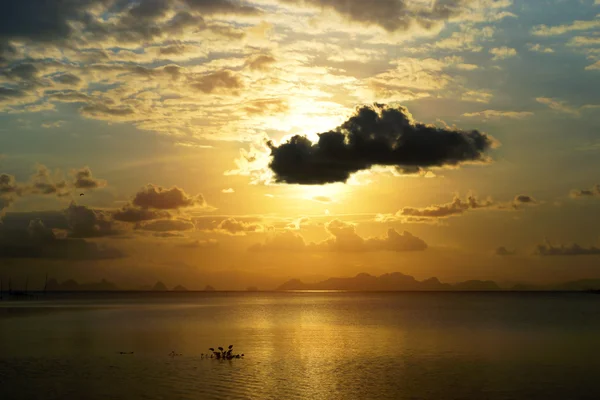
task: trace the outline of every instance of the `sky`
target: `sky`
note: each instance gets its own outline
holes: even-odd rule
[[[127,286],[162,282],[200,288],[209,283],[218,288],[273,287],[292,277],[312,281],[326,277],[399,271],[423,280],[434,275],[446,283],[472,279],[542,283],[600,277],[600,136],[600,0],[390,0],[370,2],[359,0],[31,0],[2,6],[0,24],[0,275],[20,282],[27,276],[38,286],[46,273],[59,279],[96,280],[105,278]]]

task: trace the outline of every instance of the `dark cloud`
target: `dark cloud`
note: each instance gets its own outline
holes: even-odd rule
[[[320,252],[324,251],[343,252],[357,252],[390,251],[400,252],[411,251],[422,251],[428,248],[427,244],[421,239],[406,231],[401,234],[394,229],[389,228],[385,236],[364,238],[356,233],[354,224],[349,223],[334,219],[325,225],[326,230],[332,236],[328,239],[318,243],[306,243],[302,236],[292,231],[279,232],[262,243],[258,243],[250,247],[249,251],[309,251]]]
[[[14,177],[14,176],[8,174],[2,173],[0,176],[0,195],[5,194],[15,194],[19,195],[22,191],[22,186],[18,185]]]
[[[536,204],[537,202],[534,198],[528,195],[517,195],[516,197],[515,195],[514,202],[516,204],[523,204],[521,203],[530,204]]]
[[[216,91],[228,91],[233,94],[237,93],[237,89],[241,89],[243,86],[241,79],[231,71],[226,70],[222,70],[205,75],[194,79],[189,85],[193,88],[199,90],[205,93],[212,93]]]
[[[94,178],[91,169],[86,166],[78,170],[73,170],[72,174],[74,177],[73,187],[80,189],[93,189],[103,187],[107,184],[106,180],[98,179]]]
[[[508,256],[515,255],[515,251],[511,251],[506,248],[507,247],[501,246],[495,250],[495,254],[499,256]]]
[[[4,215],[5,210],[16,200],[16,197],[21,195],[23,188],[18,184],[13,176],[8,174],[2,173],[0,176],[0,217]]]
[[[275,58],[269,55],[257,55],[250,58],[245,64],[252,70],[264,71],[268,70],[270,66],[276,62]]]
[[[70,85],[75,85],[81,82],[81,78],[73,74],[69,73],[66,73],[59,75],[52,78],[52,80],[58,83],[60,83]]]
[[[16,97],[22,97],[26,95],[26,92],[23,91],[19,89],[4,87],[0,87],[0,101],[7,100],[9,100]]]
[[[249,15],[255,15],[260,14],[260,10],[252,6],[245,4],[241,1],[233,0],[183,0],[187,5],[194,10],[207,14],[226,14]]]
[[[480,201],[475,195],[468,195],[464,201],[460,197],[456,196],[451,203],[436,205],[424,208],[415,208],[405,207],[395,215],[403,217],[432,218],[445,218],[461,214],[468,210],[473,209],[489,208],[493,206],[494,202],[491,200]]]
[[[299,2],[318,8],[328,8],[353,21],[368,25],[377,25],[390,32],[408,30],[416,25],[426,29],[431,29],[440,23],[467,10],[464,6],[471,2],[467,0],[436,0],[431,7],[418,9],[408,0],[388,0],[372,2],[360,0],[303,0]],[[298,0],[279,0],[284,3],[299,4]]]
[[[133,205],[146,209],[171,210],[185,207],[200,206],[206,206],[206,203],[201,193],[194,197],[190,196],[181,189],[177,187],[166,189],[156,185],[150,184],[137,193],[132,201]]]
[[[83,106],[80,110],[80,113],[85,116],[93,117],[98,118],[108,117],[112,116],[113,117],[126,116],[134,114],[135,110],[128,106],[112,107],[106,104],[100,103],[94,103]]]
[[[31,41],[45,44],[49,43],[65,45],[69,45],[73,42],[86,42],[110,39],[122,42],[136,42],[179,32],[184,26],[195,26],[202,30],[204,22],[201,16],[192,14],[200,13],[204,15],[219,14],[254,15],[261,13],[259,9],[238,1],[228,0],[143,0],[134,2],[118,0],[29,0],[25,2],[6,2],[3,6],[0,15],[0,63],[9,58],[16,52],[10,41]],[[177,12],[172,18],[165,20],[166,16],[172,12]],[[96,15],[110,16],[100,18]]]
[[[319,134],[319,141],[313,144],[307,137],[296,135],[287,142],[277,146],[269,142],[272,158],[269,166],[275,174],[277,182],[296,184],[322,184],[347,181],[351,174],[363,170],[367,170],[376,165],[393,166],[402,170],[408,169],[412,172],[430,167],[456,166],[468,162],[488,162],[485,152],[491,148],[495,142],[493,138],[476,130],[468,131],[446,129],[413,122],[407,109],[401,106],[395,107],[379,104],[359,108],[351,118],[335,130]]]
[[[181,219],[164,219],[162,220],[154,220],[146,222],[139,223],[136,227],[136,229],[159,232],[180,231],[185,231],[192,230],[196,227],[192,221]]]
[[[536,255],[545,256],[567,256],[590,255],[600,255],[600,248],[594,246],[588,247],[583,247],[577,244],[554,246],[548,242],[537,245],[535,252]]]
[[[182,233],[178,232],[164,231],[166,232],[155,232],[152,236],[164,238],[180,237],[184,237],[186,236]]]
[[[114,220],[125,222],[136,223],[144,221],[154,220],[159,219],[167,219],[171,217],[168,211],[150,209],[138,208],[128,204],[120,209],[113,212],[112,215]]]
[[[575,190],[571,191],[570,195],[574,198],[589,197],[600,197],[600,184],[596,184],[595,186],[589,189],[583,189]]]
[[[13,68],[3,70],[2,74],[11,80],[18,81],[32,81],[36,79],[39,71],[35,65],[31,63],[22,63],[11,67]]]
[[[54,91],[50,90],[45,92],[45,94],[49,99],[54,100],[61,102],[68,103],[86,103],[92,100],[91,97],[84,93],[79,92],[72,90]]]
[[[111,259],[123,257],[124,255],[120,250],[81,239],[69,238],[59,239],[51,228],[47,227],[41,219],[30,220],[26,228],[19,226],[15,227],[7,219],[0,226],[0,258],[38,258],[76,260]]]
[[[69,236],[76,238],[90,238],[116,235],[120,233],[117,228],[110,212],[101,210],[96,210],[80,205],[76,205],[73,201],[65,211],[70,233]]]

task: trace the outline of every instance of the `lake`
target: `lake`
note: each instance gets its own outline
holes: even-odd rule
[[[584,293],[473,293],[225,292],[205,293],[137,293],[50,295],[34,301],[0,301],[0,399],[507,399],[600,399],[600,295]],[[245,358],[225,361],[200,357],[209,348],[234,344],[234,353],[245,353]],[[173,350],[182,356],[168,356]]]

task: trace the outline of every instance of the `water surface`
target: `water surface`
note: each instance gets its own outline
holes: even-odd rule
[[[600,296],[582,293],[279,293],[250,292],[246,293],[187,293],[49,296],[39,301],[0,302],[0,394],[2,399],[435,399],[600,399],[600,388],[597,384],[600,366]],[[231,345],[246,358],[226,361],[200,359],[212,347]],[[134,355],[119,355],[119,351],[133,351]],[[183,356],[168,357],[173,349]]]

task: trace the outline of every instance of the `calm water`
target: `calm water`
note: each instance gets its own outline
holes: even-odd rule
[[[591,294],[437,293],[218,293],[64,297],[42,301],[0,302],[0,399],[536,399],[600,399],[600,296]],[[209,347],[231,345],[246,358],[226,361],[200,359]],[[171,350],[182,353],[181,357],[169,358]],[[119,355],[118,351],[133,351],[135,355]]]

